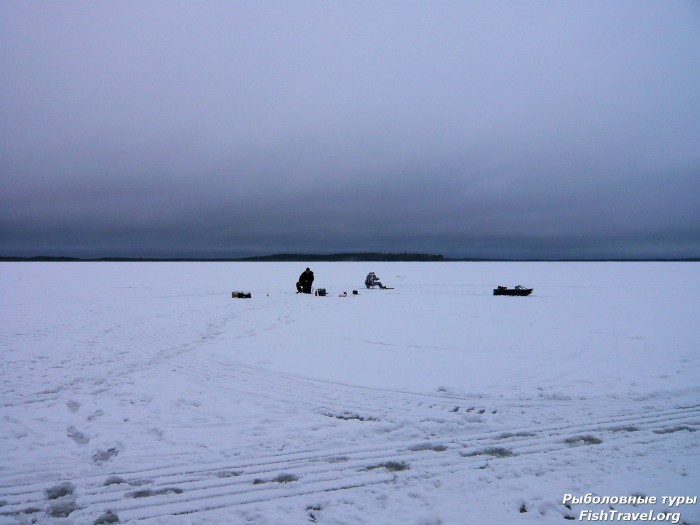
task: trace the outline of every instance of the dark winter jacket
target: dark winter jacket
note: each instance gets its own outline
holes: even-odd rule
[[[299,283],[302,285],[311,286],[314,280],[314,275],[313,271],[309,270],[305,270],[300,276],[299,279]]]

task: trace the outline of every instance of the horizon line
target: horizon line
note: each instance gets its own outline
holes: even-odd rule
[[[310,253],[281,253],[258,256],[230,257],[122,257],[118,256],[92,257],[46,256],[39,255],[30,257],[8,256],[0,256],[0,262],[302,262],[306,261],[321,262],[700,262],[700,257],[595,257],[591,258],[575,257],[556,257],[518,258],[496,257],[447,257],[436,254],[400,252],[335,252],[326,254]]]

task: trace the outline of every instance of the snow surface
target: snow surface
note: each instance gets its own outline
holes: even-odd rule
[[[697,496],[700,490],[700,263],[358,263],[312,263],[317,286],[329,290],[327,298],[296,294],[294,284],[305,263],[4,263],[0,265],[2,408],[0,438],[0,523],[291,524],[559,524],[608,505],[562,505],[564,495],[658,496],[657,505],[612,506],[621,511],[681,512],[681,523],[700,525],[700,505],[667,508],[662,496]],[[535,287],[530,297],[493,297],[495,285]],[[362,282],[371,269],[393,290],[365,290]],[[252,299],[232,299],[232,291],[252,292]]]

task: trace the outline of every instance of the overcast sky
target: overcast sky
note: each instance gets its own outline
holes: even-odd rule
[[[293,252],[318,253],[357,251],[422,252],[465,257],[700,257],[700,1],[544,1],[384,1],[231,1],[1,1],[0,6],[0,255],[223,257]]]

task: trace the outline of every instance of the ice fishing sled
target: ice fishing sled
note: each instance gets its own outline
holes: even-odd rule
[[[493,295],[521,296],[527,296],[531,294],[533,290],[532,288],[526,288],[522,286],[518,285],[513,288],[508,288],[505,286],[499,286],[493,290]]]

